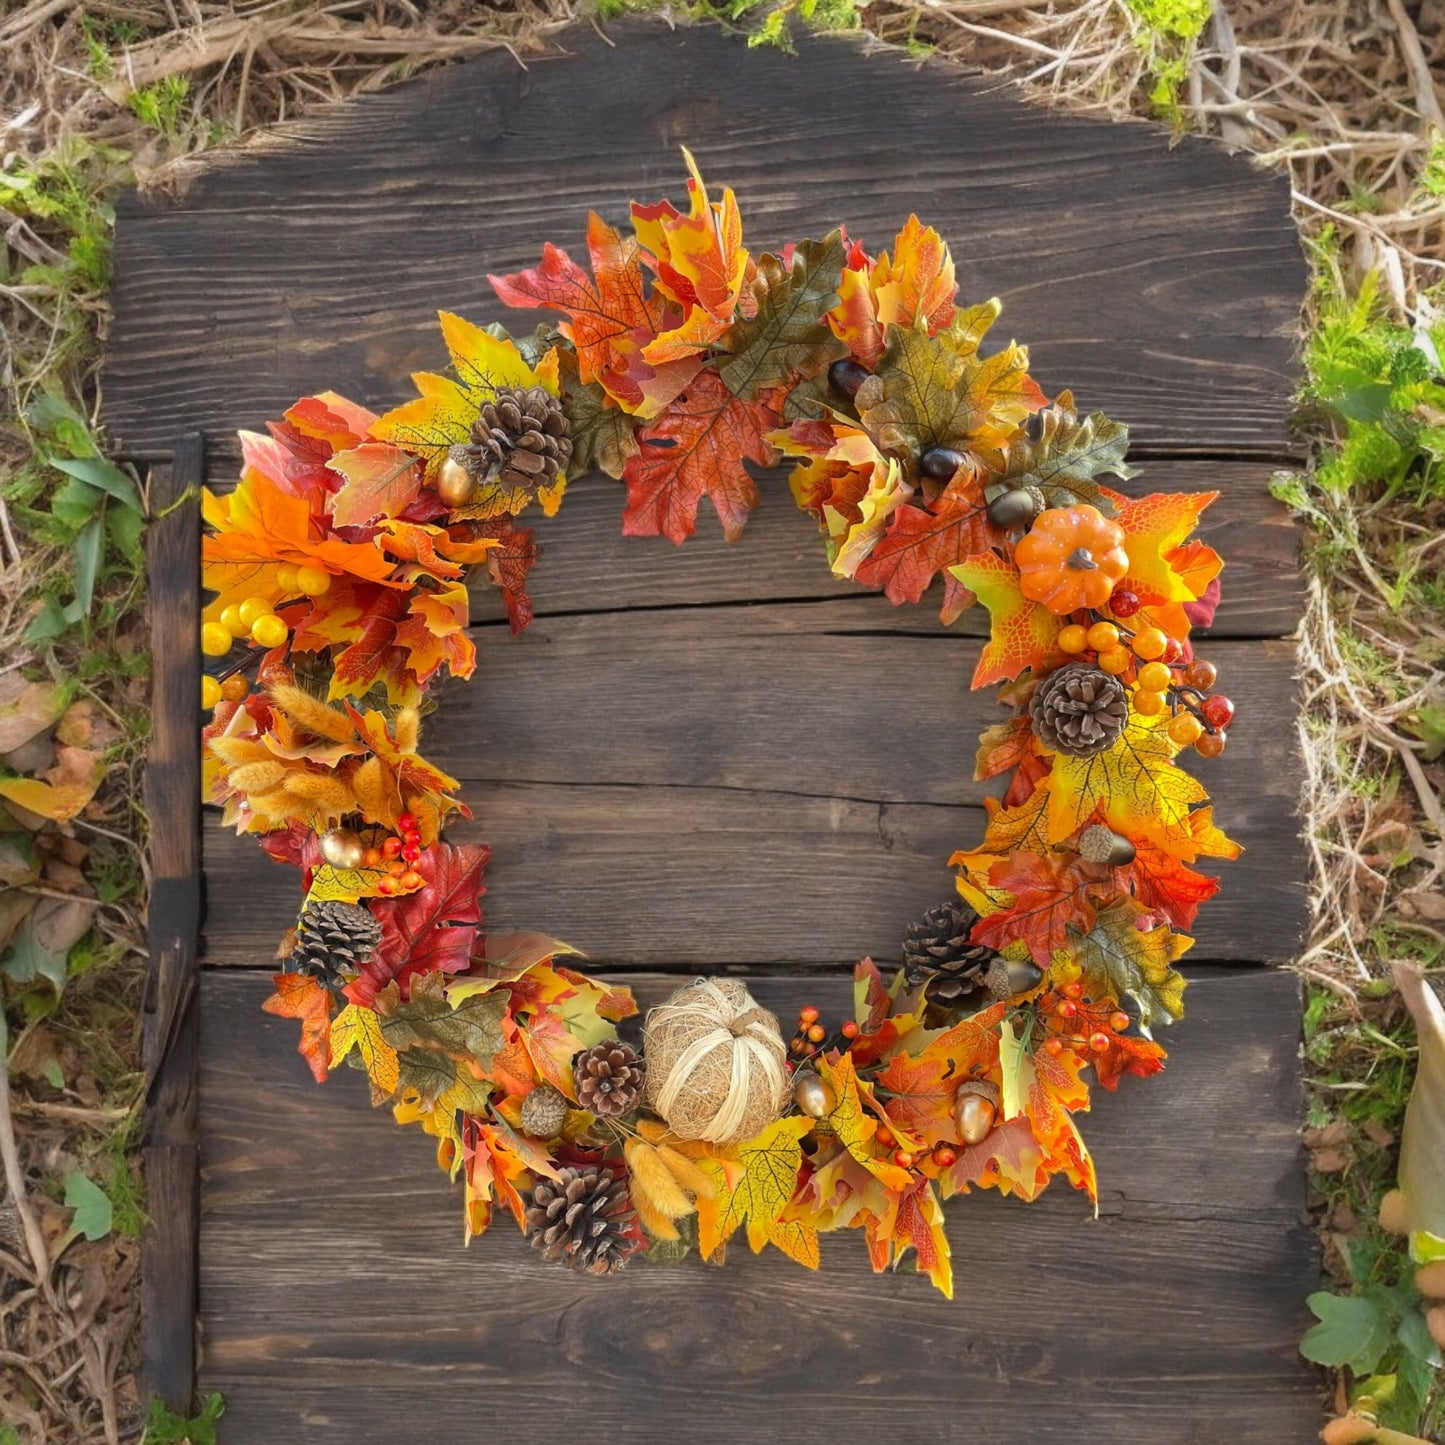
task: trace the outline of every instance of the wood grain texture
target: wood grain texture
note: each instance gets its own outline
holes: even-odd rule
[[[520,520],[533,529],[542,553],[531,575],[530,591],[539,617],[620,610],[782,600],[863,598],[869,594],[856,583],[830,575],[822,539],[811,517],[797,510],[783,471],[764,473],[761,503],[738,544],[727,544],[708,507],[703,507],[698,533],[679,547],[661,538],[624,537],[621,533],[622,484],[593,474],[570,483],[562,510],[550,520],[533,511]],[[1300,618],[1302,590],[1297,564],[1299,534],[1284,508],[1267,493],[1270,468],[1257,464],[1174,461],[1147,463],[1123,488],[1130,493],[1220,491],[1220,497],[1205,513],[1197,535],[1227,556],[1223,597],[1211,638],[1270,638],[1290,635]],[[894,629],[939,633],[940,583],[917,605],[892,608]],[[472,577],[473,621],[500,623],[506,618],[502,600],[479,567]],[[950,631],[976,638],[988,629],[982,608],[967,612]]]
[[[148,1392],[160,1396],[171,1408],[188,1412],[194,1391],[195,1359],[199,1021],[196,1000],[197,943],[201,920],[200,831],[194,800],[200,785],[200,753],[197,733],[200,659],[196,619],[200,600],[199,555],[200,516],[195,490],[203,479],[204,457],[201,435],[191,432],[174,444],[172,465],[155,475],[150,494],[155,517],[147,534],[150,583],[153,727],[144,784],[146,810],[152,820],[149,845],[151,881],[148,915],[149,961],[143,1019],[143,1060],[148,1086],[142,1157],[149,1224],[142,1246],[142,1357]]]
[[[733,1248],[726,1269],[636,1267],[612,1282],[580,1281],[535,1263],[505,1216],[464,1254],[460,1246],[458,1194],[432,1166],[430,1140],[366,1109],[364,1081],[346,1076],[317,1089],[294,1051],[294,1025],[258,1013],[263,980],[211,973],[205,978],[203,1295],[208,1336],[201,1384],[228,1396],[228,1439],[310,1445],[457,1441],[476,1431],[523,1445],[578,1436],[645,1442],[777,1440],[785,1421],[829,1422],[852,1439],[900,1441],[1127,1440],[1132,1445],[1215,1445],[1228,1440],[1307,1441],[1319,1424],[1317,1379],[1295,1350],[1318,1269],[1313,1238],[1300,1225],[1298,986],[1288,975],[1260,971],[1193,982],[1189,1028],[1177,1031],[1164,1080],[1126,1082],[1082,1122],[1101,1171],[1101,1218],[1065,1188],[1028,1207],[986,1194],[948,1202],[958,1297],[949,1304],[916,1275],[873,1276],[859,1238],[825,1238],[823,1274]],[[780,978],[755,985],[764,1005],[785,1009],[806,993],[831,1013],[847,1008],[848,984]],[[657,1001],[666,981],[636,979],[640,999]]]
[[[628,197],[682,196],[680,145],[690,145],[713,183],[736,187],[754,251],[846,223],[870,247],[884,249],[911,210],[952,240],[967,298],[1003,297],[1002,334],[1029,342],[1039,383],[1130,422],[1137,442],[1154,453],[1275,457],[1286,453],[1303,265],[1283,177],[1267,175],[1208,141],[1027,106],[996,83],[844,38],[800,38],[797,58],[747,48],[712,27],[670,29],[646,20],[612,26],[619,50],[585,25],[567,30],[525,70],[501,52],[282,127],[273,138],[216,159],[178,201],[125,202],[118,230],[105,415],[109,435],[134,457],[161,454],[181,426],[201,426],[215,444],[324,386],[380,408],[405,399],[407,372],[436,364],[440,350],[430,313],[442,306],[485,321],[503,316],[483,277],[534,264],[546,238],[580,251],[587,208],[621,222]],[[186,385],[157,387],[156,374],[185,367]]]
[[[862,631],[866,619],[889,623],[897,614],[882,598],[788,606],[634,612],[538,621],[520,641],[490,633],[477,680],[441,689],[439,712],[424,724],[422,753],[459,776],[477,821],[455,826],[449,837],[493,846],[487,905],[489,926],[543,928],[609,965],[693,969],[769,965],[846,968],[865,953],[894,957],[906,922],[952,892],[947,857],[982,838],[984,786],[971,781],[976,735],[1002,711],[988,694],[968,690],[977,640]],[[1197,957],[1212,961],[1282,960],[1296,953],[1306,918],[1294,730],[1279,725],[1294,710],[1291,645],[1233,642],[1209,649],[1241,711],[1225,760],[1195,763],[1229,832],[1248,849],[1244,862],[1202,865],[1224,878],[1224,892],[1200,912]],[[273,953],[278,925],[298,905],[296,874],[265,859],[253,840],[210,828],[205,834],[206,870],[226,883],[212,890],[205,956],[209,964],[260,964]]]

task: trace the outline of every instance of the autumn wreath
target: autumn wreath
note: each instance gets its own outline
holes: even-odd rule
[[[689,208],[633,204],[631,236],[589,218],[590,273],[549,243],[537,268],[489,280],[503,303],[560,315],[523,338],[442,314],[451,372],[415,376],[419,397],[380,417],[330,392],[302,399],[262,436],[243,432],[239,485],[204,500],[204,611],[205,797],[302,875],[303,901],[266,1009],[301,1021],[301,1051],[318,1080],[343,1061],[367,1073],[375,1101],[436,1137],[439,1164],[464,1182],[467,1234],[483,1231],[499,1201],[547,1259],[609,1274],[639,1252],[719,1258],[734,1232],[816,1268],[820,1231],[861,1227],[877,1270],[915,1250],[917,1267],[952,1292],[941,1200],[980,1186],[1032,1200],[1057,1173],[1095,1197],[1094,1169],[1073,1117],[1089,1105],[1088,1069],[1104,1088],[1164,1065],[1151,1031],[1182,1014],[1184,930],[1218,884],[1190,866],[1201,856],[1236,856],[1178,753],[1221,754],[1233,709],[1188,637],[1213,617],[1220,557],[1189,535],[1213,494],[1128,496],[1125,428],[1039,391],[1019,345],[983,351],[999,302],[960,307],[948,248],[913,216],[876,260],[842,230],[753,259],[732,191],[712,203],[690,155]],[[981,599],[993,622],[972,685],[999,684],[1013,715],[984,733],[976,776],[1009,778],[979,846],[953,855],[959,895],[908,927],[898,971],[858,964],[853,1018],[832,1024],[804,1006],[787,1032],[734,980],[698,980],[649,1013],[641,1038],[623,1042],[616,1025],[637,1012],[628,990],[574,970],[570,948],[540,934],[485,935],[479,900],[488,849],[443,840],[458,784],[420,756],[420,705],[434,677],[473,672],[465,572],[484,565],[520,634],[532,616],[526,581],[538,550],[519,513],[556,513],[571,475],[597,468],[625,482],[624,534],[686,538],[705,496],[734,540],[759,496],[745,463],[794,458],[793,496],[819,522],[832,572],[912,604],[939,578],[945,625]]]

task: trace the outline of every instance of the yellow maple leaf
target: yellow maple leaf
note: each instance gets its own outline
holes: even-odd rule
[[[698,1198],[699,1242],[704,1256],[710,1256],[743,1225],[750,1247],[756,1254],[770,1243],[797,1262],[815,1270],[819,1263],[817,1229],[802,1221],[782,1218],[795,1192],[801,1160],[801,1138],[811,1130],[812,1120],[797,1115],[780,1119],[731,1152],[732,1159],[717,1158],[724,1186],[715,1199]]]
[[[912,1174],[892,1161],[890,1153],[874,1142],[880,1121],[865,1109],[851,1054],[844,1052],[835,1064],[822,1057],[817,1062],[818,1072],[834,1090],[837,1101],[834,1109],[828,1116],[828,1123],[852,1156],[890,1189],[903,1189],[911,1182]],[[923,1144],[908,1137],[903,1125],[894,1125],[894,1131],[903,1147],[921,1148]]]
[[[379,1019],[374,1011],[356,1004],[348,1004],[332,1023],[330,1067],[337,1067],[355,1048],[372,1083],[379,1092],[389,1096],[396,1090],[399,1080],[399,1061],[397,1052],[382,1035]]]
[[[1173,764],[1181,746],[1168,736],[1165,716],[1148,717],[1133,713],[1113,747],[1090,757],[1055,756],[1050,773],[1040,782],[1038,791],[1047,794],[1047,828],[1051,842],[1060,842],[1090,821],[1096,811],[1110,826],[1129,836],[1145,835],[1167,849],[1172,841],[1190,839],[1190,816],[1193,806],[1208,799],[1199,780]]]
[[[1129,569],[1118,588],[1134,592],[1146,605],[1196,600],[1197,595],[1168,558],[1196,527],[1200,515],[1218,496],[1217,491],[1193,494],[1153,494],[1136,499],[1109,492],[1118,509],[1115,520],[1125,533],[1124,548],[1129,558]],[[1208,576],[1196,570],[1190,576],[1208,582]]]
[[[434,478],[451,446],[468,442],[483,403],[494,397],[499,386],[542,387],[554,396],[559,395],[558,362],[554,348],[534,368],[529,366],[514,343],[445,310],[439,313],[441,330],[451,358],[453,377],[424,372],[412,375],[420,397],[383,415],[373,426],[371,435],[400,445],[424,459],[428,478]],[[521,511],[532,498],[530,490],[512,491],[492,482],[467,504],[465,516],[483,518]],[[566,479],[560,472],[542,498],[544,511],[551,516],[560,502]]]

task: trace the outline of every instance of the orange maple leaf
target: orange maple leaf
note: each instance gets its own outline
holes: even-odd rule
[[[278,1016],[299,1019],[302,1028],[298,1051],[306,1061],[315,1079],[323,1083],[327,1077],[331,1050],[330,1033],[334,1002],[330,991],[317,980],[296,973],[280,973],[273,976],[275,992],[262,1003],[263,1010]]]
[[[1019,585],[1020,571],[1014,563],[990,551],[948,568],[952,577],[989,609],[992,635],[982,650],[970,685],[975,689],[1017,677],[1027,669],[1040,674],[1064,660],[1056,642],[1064,619],[1023,595]]]
[[[970,558],[985,554],[1004,541],[1004,536],[988,522],[980,484],[972,475],[951,485],[928,510],[914,503],[899,506],[892,514],[888,528],[853,574],[865,586],[880,588],[894,605],[918,602],[938,573]],[[952,621],[972,600],[963,587],[947,579],[944,603],[945,621]]]
[[[662,535],[677,544],[695,532],[697,509],[704,495],[714,504],[728,540],[736,542],[760,496],[755,483],[742,464],[748,459],[766,467],[777,459],[765,435],[779,421],[776,413],[763,402],[747,402],[733,395],[713,371],[703,371],[680,399],[656,421],[638,432],[639,452],[628,460],[623,475],[629,497],[623,517],[623,534],[633,536]]]
[[[1037,853],[1017,851],[989,867],[988,880],[993,889],[1005,891],[1011,901],[979,920],[971,937],[999,951],[1017,940],[1025,943],[1036,963],[1048,967],[1056,950],[1068,947],[1070,924],[1086,934],[1093,926],[1096,916],[1095,897],[1108,892],[1110,869],[1084,860],[1076,853]]]
[[[589,216],[587,243],[593,269],[591,277],[561,249],[547,242],[540,265],[506,277],[488,276],[498,298],[511,307],[555,309],[567,318],[558,328],[574,344],[582,383],[598,381],[623,409],[643,417],[654,417],[679,395],[699,369],[700,362],[692,356],[654,366],[645,359],[644,348],[659,335],[680,323],[682,313],[662,295],[649,293],[640,244],[634,237],[625,238],[594,213]]]

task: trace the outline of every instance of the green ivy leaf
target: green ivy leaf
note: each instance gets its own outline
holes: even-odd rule
[[[65,1175],[64,1205],[74,1210],[71,1228],[93,1242],[104,1238],[111,1232],[113,1221],[112,1203],[104,1191],[79,1170]]]
[[[1348,1366],[1357,1376],[1369,1375],[1383,1358],[1391,1343],[1389,1320],[1378,1301],[1363,1295],[1341,1296],[1321,1290],[1309,1296],[1306,1302],[1319,1321],[1306,1333],[1300,1344],[1300,1353],[1313,1362],[1332,1367]]]

